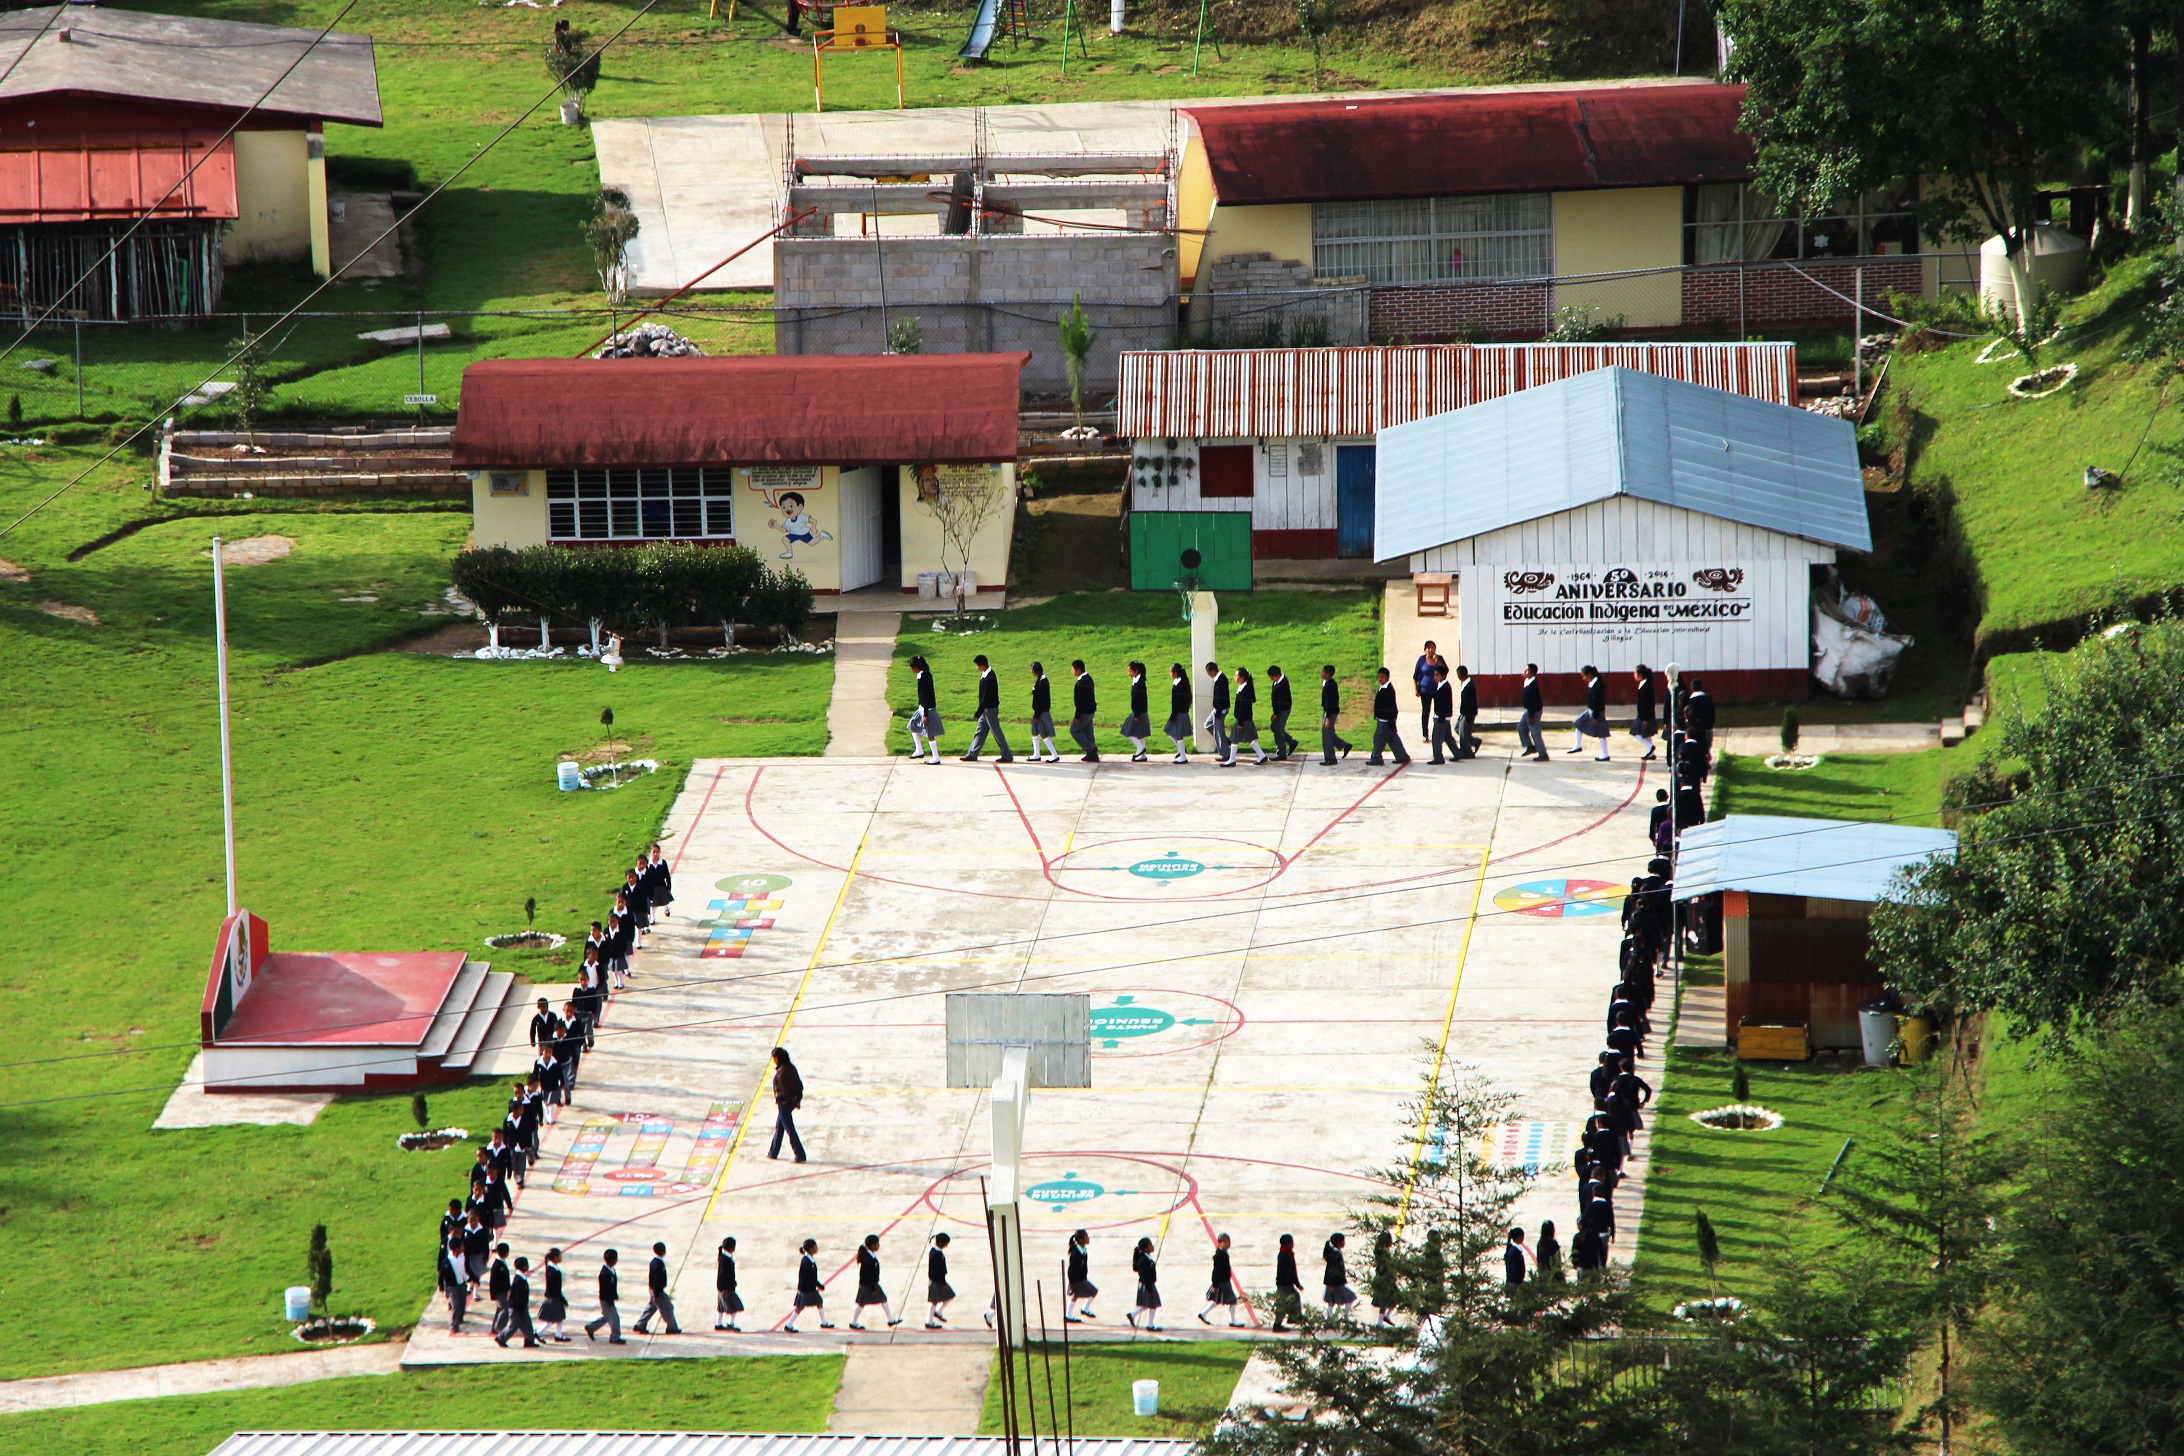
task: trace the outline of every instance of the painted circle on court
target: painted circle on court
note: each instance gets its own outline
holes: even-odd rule
[[[1586,879],[1544,879],[1511,886],[1496,892],[1492,900],[1498,910],[1551,919],[1575,919],[1617,913],[1625,887],[1611,882]]]
[[[1154,988],[1134,988],[1114,991],[1102,990],[1091,993],[1090,1042],[1093,1054],[1105,1056],[1152,1056],[1190,1050],[1223,1040],[1240,1030],[1246,1018],[1233,1003],[1200,993]]]
[[[768,873],[750,873],[730,876],[717,881],[714,888],[733,896],[759,896],[790,887],[793,882],[790,877]]]
[[[1024,1211],[1028,1221],[1050,1220],[1064,1225],[1100,1229],[1156,1220],[1184,1208],[1197,1192],[1197,1181],[1178,1166],[1150,1158],[1116,1154],[1036,1153],[1025,1155]],[[981,1161],[944,1176],[929,1186],[921,1201],[940,1216],[965,1227],[984,1228],[985,1219],[980,1182],[991,1177],[991,1165]]]
[[[1218,895],[1257,888],[1272,879],[1283,866],[1277,852],[1247,841],[1186,835],[1171,838],[1131,837],[1078,846],[1052,860],[1047,869],[1054,882],[1067,889],[1105,898],[1153,899]]]

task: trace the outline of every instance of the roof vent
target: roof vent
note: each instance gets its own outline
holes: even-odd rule
[[[57,32],[59,42],[64,43],[69,43],[72,39],[72,29],[64,27]]]

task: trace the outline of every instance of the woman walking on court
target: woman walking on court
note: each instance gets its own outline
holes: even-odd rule
[[[1128,665],[1129,679],[1129,712],[1120,726],[1120,732],[1133,746],[1132,762],[1143,762],[1147,760],[1146,743],[1151,734],[1145,663],[1132,660]]]
[[[1081,1227],[1071,1235],[1067,1251],[1066,1278],[1068,1298],[1064,1312],[1065,1323],[1074,1323],[1097,1319],[1090,1306],[1099,1291],[1089,1279],[1089,1232]]]
[[[1231,1242],[1229,1234],[1223,1233],[1217,1236],[1212,1261],[1211,1278],[1207,1293],[1208,1305],[1197,1315],[1202,1323],[1211,1325],[1207,1315],[1217,1307],[1226,1307],[1228,1311],[1228,1325],[1232,1328],[1239,1327],[1238,1310],[1238,1294],[1232,1271],[1230,1252]]]
[[[816,1258],[819,1246],[816,1240],[807,1238],[800,1246],[796,1290],[790,1316],[784,1326],[784,1332],[797,1333],[796,1322],[806,1308],[818,1310],[821,1329],[831,1329],[835,1326],[825,1318],[823,1284],[820,1278]]]
[[[878,1254],[880,1239],[877,1234],[868,1234],[856,1252],[858,1283],[849,1327],[855,1331],[867,1328],[861,1323],[863,1309],[875,1304],[881,1307],[888,1326],[893,1327],[901,1323],[900,1318],[893,1316],[881,1283],[881,1264]]]
[[[746,1308],[738,1293],[736,1265],[734,1255],[737,1243],[733,1235],[722,1239],[717,1256],[716,1290],[717,1296],[716,1331],[741,1331],[735,1316]]]
[[[1133,1328],[1158,1331],[1157,1312],[1161,1305],[1157,1284],[1157,1263],[1153,1255],[1154,1243],[1150,1237],[1141,1237],[1133,1251],[1132,1268],[1138,1280],[1134,1310],[1125,1316]]]
[[[1181,663],[1171,664],[1171,712],[1163,728],[1164,735],[1169,737],[1175,749],[1175,763],[1188,762],[1187,744],[1192,735],[1191,719],[1193,703],[1193,691],[1186,671]]]
[[[1324,1275],[1323,1299],[1331,1314],[1338,1314],[1356,1302],[1356,1294],[1348,1284],[1344,1252],[1346,1240],[1344,1233],[1336,1232],[1330,1236],[1323,1248]]]
[[[939,740],[944,730],[937,708],[935,692],[928,664],[922,656],[912,656],[909,664],[913,672],[917,704],[909,718],[908,725],[913,744],[911,758],[921,758],[931,764],[939,764]]]
[[[1393,1233],[1384,1229],[1376,1237],[1372,1254],[1372,1269],[1369,1281],[1369,1290],[1378,1325],[1391,1324],[1391,1315],[1397,1304],[1397,1287],[1394,1266]]]
[[[806,1154],[794,1121],[794,1113],[800,1106],[804,1090],[801,1076],[784,1047],[776,1046],[771,1053],[773,1064],[772,1089],[777,1108],[776,1126],[767,1156],[770,1161],[778,1159],[784,1139],[790,1144],[795,1163],[805,1163]]]
[[[950,1235],[944,1231],[934,1234],[928,1253],[928,1292],[929,1314],[924,1328],[931,1330],[945,1328],[945,1306],[957,1296],[948,1280],[948,1264],[945,1252],[950,1242]]]

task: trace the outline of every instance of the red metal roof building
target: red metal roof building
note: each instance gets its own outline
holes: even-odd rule
[[[332,267],[322,128],[328,121],[377,127],[381,122],[372,45],[367,36],[66,5],[0,15],[0,227],[17,230],[0,242],[0,307],[23,312],[55,304],[104,318],[201,313],[214,307],[227,264],[309,260],[321,275]],[[89,259],[102,258],[120,234],[148,211],[152,219],[68,296]]]
[[[938,520],[928,503],[944,493],[976,493],[992,507],[969,552],[969,569],[990,587],[1004,584],[1012,534],[1020,375],[1028,355],[1014,354],[798,355],[624,359],[521,359],[481,361],[466,369],[453,442],[453,463],[473,474],[475,536],[480,545],[610,545],[669,540],[749,544],[804,574],[822,592],[853,590],[892,579],[907,591],[962,562],[944,561]]]

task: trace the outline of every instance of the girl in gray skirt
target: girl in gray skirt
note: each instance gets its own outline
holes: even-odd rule
[[[1175,763],[1188,762],[1188,744],[1192,736],[1193,690],[1186,671],[1181,663],[1171,664],[1171,712],[1163,727],[1163,733],[1171,739],[1175,749]]]
[[[1153,1254],[1154,1244],[1150,1237],[1141,1237],[1133,1251],[1132,1268],[1138,1279],[1135,1309],[1125,1316],[1133,1328],[1156,1331],[1160,1329],[1156,1319],[1161,1300],[1157,1286],[1158,1270]]]
[[[834,1324],[825,1318],[823,1286],[815,1257],[819,1247],[816,1240],[807,1238],[801,1245],[795,1297],[790,1317],[783,1327],[785,1332],[797,1334],[796,1321],[805,1309],[819,1310],[820,1328],[833,1329]]]
[[[928,1254],[928,1289],[929,1315],[924,1327],[930,1330],[945,1328],[945,1306],[957,1296],[948,1280],[948,1265],[945,1251],[950,1242],[950,1234],[940,1231],[933,1236]]]
[[[1058,763],[1059,757],[1055,742],[1055,724],[1052,712],[1051,683],[1044,673],[1042,663],[1035,661],[1030,665],[1034,680],[1032,691],[1030,732],[1032,739],[1031,758]]]

